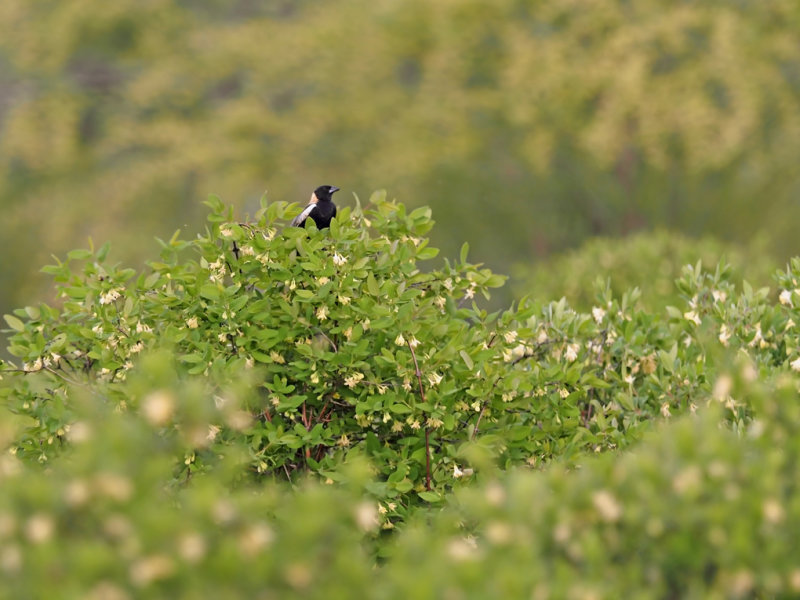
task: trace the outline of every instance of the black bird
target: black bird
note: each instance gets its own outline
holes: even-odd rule
[[[339,190],[337,186],[323,185],[317,188],[312,194],[309,203],[303,211],[291,222],[291,226],[297,226],[302,227],[309,216],[313,219],[318,229],[328,228],[332,219],[336,216],[337,209],[332,200],[332,194]]]

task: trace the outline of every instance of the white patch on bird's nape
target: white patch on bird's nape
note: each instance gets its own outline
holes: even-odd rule
[[[318,203],[319,201],[318,196],[317,198],[316,193],[312,193],[309,203],[313,205],[314,204]]]

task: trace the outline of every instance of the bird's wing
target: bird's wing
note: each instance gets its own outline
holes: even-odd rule
[[[301,226],[315,208],[317,204],[313,203],[307,206],[291,223],[291,226]]]

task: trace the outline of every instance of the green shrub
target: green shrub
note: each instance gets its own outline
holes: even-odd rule
[[[639,288],[641,293],[640,300],[649,311],[657,312],[666,306],[680,302],[674,283],[686,265],[695,265],[699,260],[703,265],[713,266],[723,261],[730,266],[729,280],[739,284],[744,280],[760,285],[768,284],[768,275],[774,267],[760,243],[754,243],[746,249],[709,238],[692,239],[675,232],[660,231],[638,233],[622,239],[594,238],[576,249],[537,263],[533,266],[521,264],[515,266],[512,289],[516,297],[529,296],[543,304],[563,296],[575,309],[587,311],[595,304],[598,286],[601,290],[608,282],[615,296],[620,296],[630,289]]]
[[[219,200],[211,200],[210,230],[194,239],[163,242],[162,257],[141,274],[107,263],[107,248],[72,252],[67,262],[46,268],[55,276],[62,305],[29,307],[7,316],[11,352],[23,362],[0,367],[0,398],[14,417],[0,420],[0,497],[0,597],[317,597],[743,597],[797,594],[800,574],[793,551],[800,510],[793,489],[800,463],[798,386],[800,366],[800,258],[776,276],[778,293],[733,283],[730,268],[685,267],[675,284],[675,306],[649,313],[634,290],[617,297],[607,286],[589,312],[575,312],[564,299],[536,308],[532,302],[488,315],[474,301],[503,279],[466,261],[466,248],[458,260],[423,273],[417,262],[435,255],[424,236],[432,224],[427,209],[411,212],[376,195],[367,209],[344,210],[328,231],[277,228],[298,207],[266,204],[251,224],[238,224]],[[593,459],[594,452],[630,447]],[[653,420],[676,421],[651,430]]]
[[[554,457],[579,461],[582,453],[622,447],[634,440],[650,419],[697,407],[695,398],[708,392],[714,367],[707,362],[706,338],[712,328],[725,345],[745,348],[768,367],[784,364],[798,344],[785,307],[768,304],[766,290],[737,294],[725,267],[712,274],[689,267],[677,286],[686,306],[669,309],[667,319],[641,309],[635,291],[616,299],[608,288],[590,313],[576,313],[562,300],[535,312],[532,303],[489,314],[474,302],[504,278],[466,262],[466,245],[458,261],[422,272],[417,263],[437,255],[423,236],[433,226],[425,208],[407,214],[404,207],[374,195],[369,211],[345,209],[329,230],[276,229],[296,209],[281,203],[265,205],[251,224],[238,224],[219,200],[211,199],[210,230],[193,240],[162,242],[162,258],[142,274],[106,262],[108,249],[71,251],[67,261],[44,269],[55,277],[63,305],[29,307],[5,318],[14,331],[9,350],[24,363],[4,369],[9,374],[4,393],[11,410],[28,421],[14,448],[19,456],[45,462],[64,444],[73,415],[74,394],[86,389],[120,409],[155,410],[154,387],[127,385],[141,351],[167,347],[181,377],[178,384],[164,384],[164,412],[153,417],[171,432],[174,394],[188,384],[224,403],[234,381],[246,410],[216,424],[197,406],[193,439],[186,439],[177,480],[212,467],[222,448],[243,436],[249,449],[249,467],[253,476],[295,480],[299,472],[314,472],[331,481],[342,479],[338,467],[350,453],[366,454],[381,476],[371,490],[378,498],[399,498],[398,518],[420,498],[430,502],[475,471],[472,462],[487,452],[503,465],[538,465]],[[742,425],[746,408],[731,403],[730,419]]]
[[[164,488],[181,448],[178,437],[168,438],[147,413],[119,412],[97,395],[76,404],[70,454],[53,458],[46,472],[5,452],[0,459],[0,597],[118,598],[275,597],[331,598],[552,597],[611,598],[722,598],[796,595],[800,589],[794,534],[800,524],[800,508],[794,490],[800,464],[798,378],[788,374],[752,381],[752,364],[743,359],[719,378],[738,400],[753,407],[760,417],[744,436],[719,427],[717,402],[652,433],[632,452],[587,460],[577,472],[558,465],[543,472],[485,470],[484,479],[456,492],[441,510],[419,514],[381,546],[381,561],[369,549],[390,508],[358,492],[369,476],[363,465],[353,462],[345,469],[354,486],[329,486],[308,481],[294,488],[281,484],[230,487],[225,469],[215,469],[176,489]],[[155,354],[140,365],[139,376],[162,385],[167,358]],[[198,399],[177,391],[177,405],[194,404]],[[212,418],[224,420],[225,416],[207,396]]]
[[[720,379],[740,401],[759,407],[760,421],[742,437],[719,427],[717,409],[704,409],[695,417],[685,417],[649,436],[632,452],[587,462],[578,473],[557,466],[540,475],[516,472],[484,485],[462,489],[445,512],[409,527],[398,535],[386,573],[391,579],[392,597],[439,598],[447,594],[461,598],[511,597],[520,598],[723,598],[794,597],[800,592],[800,577],[793,533],[800,524],[800,507],[794,487],[800,472],[798,377],[786,375],[756,383],[748,382],[751,366],[746,361]]]

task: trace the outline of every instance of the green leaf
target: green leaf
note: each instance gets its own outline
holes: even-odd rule
[[[498,274],[493,274],[488,277],[485,283],[486,287],[495,288],[501,287],[504,285],[507,278],[506,276]]]
[[[211,300],[218,300],[220,296],[220,292],[219,288],[215,285],[210,283],[202,285],[199,292],[201,297]]]
[[[107,243],[103,244],[96,254],[96,259],[98,263],[104,262],[107,256],[110,249],[110,242],[105,242]]]
[[[586,375],[581,378],[581,382],[584,384],[589,385],[595,388],[604,389],[610,388],[611,384],[606,381],[601,379],[594,375]]]
[[[380,293],[380,289],[378,284],[373,274],[369,273],[367,280],[367,288],[369,293],[374,296],[378,296]]]
[[[18,318],[10,314],[5,314],[4,318],[8,325],[13,329],[17,331],[24,331],[25,327],[23,322]]]
[[[396,490],[401,493],[407,493],[413,489],[413,484],[409,479],[404,479],[394,484]]]
[[[442,497],[439,493],[431,491],[423,491],[418,493],[419,497],[427,502],[432,503],[437,503],[442,501]]]
[[[666,306],[665,309],[669,317],[676,320],[682,318],[682,313],[677,307],[671,306]]]
[[[145,280],[144,283],[144,289],[151,289],[157,283],[161,276],[161,274],[157,272],[150,274]]]
[[[461,248],[460,253],[460,261],[462,264],[466,262],[469,249],[469,244],[465,241]]]
[[[81,260],[86,259],[92,256],[92,251],[85,249],[77,249],[70,251],[67,255],[69,259],[77,260]]]
[[[460,350],[459,353],[464,362],[468,369],[472,370],[474,366],[473,362],[471,358],[468,353],[464,350]]]
[[[428,260],[435,257],[439,254],[439,249],[430,247],[426,247],[421,250],[417,253],[417,258],[420,260]]]

